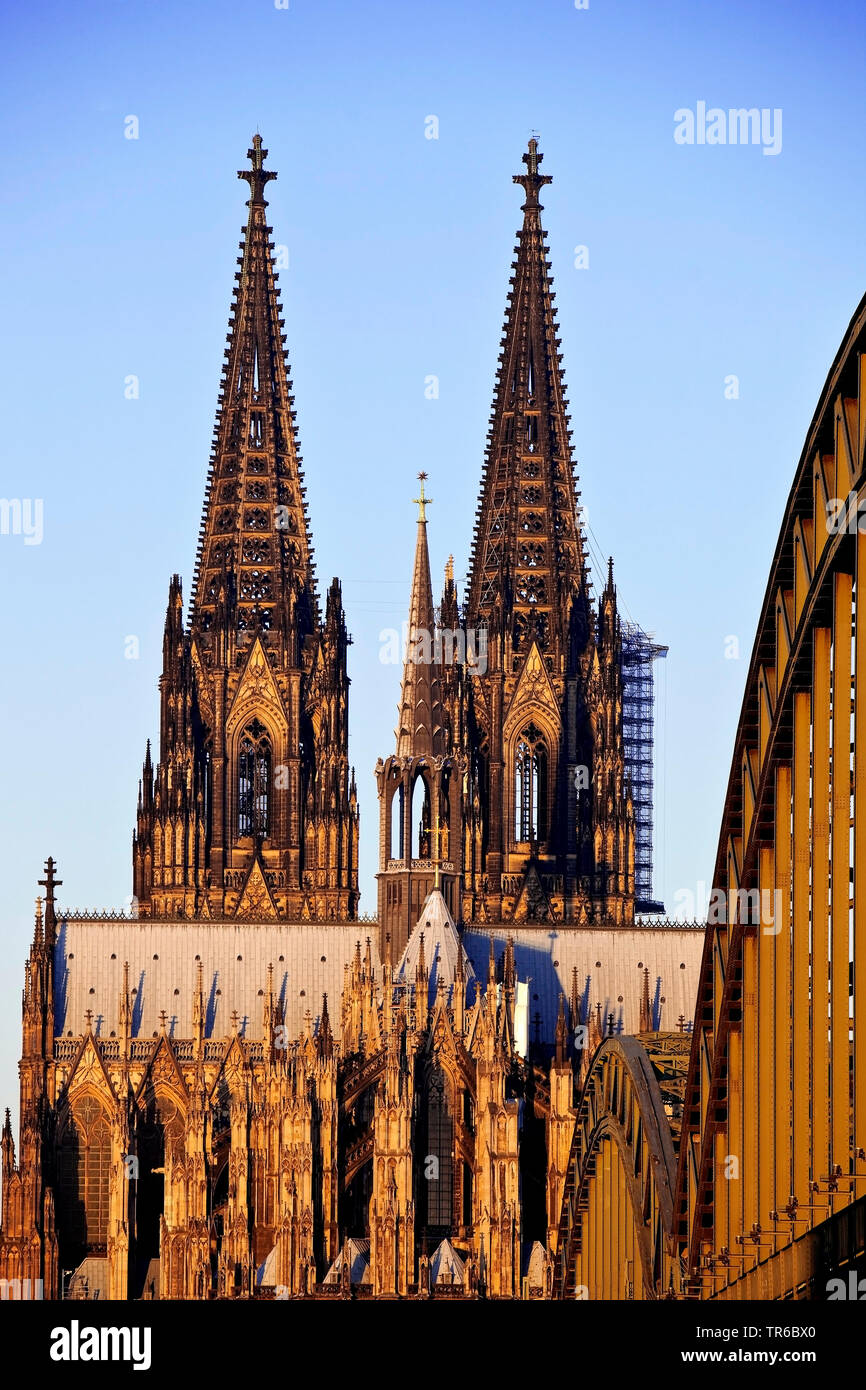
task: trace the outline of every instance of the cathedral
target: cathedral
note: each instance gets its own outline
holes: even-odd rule
[[[24,979],[18,1153],[8,1109],[3,1129],[0,1281],[49,1299],[388,1298],[543,1298],[549,1295],[581,1088],[594,1048],[610,1034],[671,1035],[690,1032],[704,930],[636,916],[636,816],[625,746],[623,641],[612,563],[597,599],[591,592],[540,193],[549,182],[534,138],[522,158],[523,219],[514,255],[466,591],[458,593],[450,561],[440,593],[430,577],[426,476],[420,475],[402,679],[394,744],[377,762],[379,857],[376,918],[359,918],[359,791],[349,754],[348,636],[339,578],[319,596],[265,189],[274,174],[257,134],[240,177],[250,186],[192,585],[186,602],[178,574],[169,583],[161,675],[158,758],[145,751],[132,846],[133,907],[131,914],[66,913],[59,904],[56,862],[46,860]]]

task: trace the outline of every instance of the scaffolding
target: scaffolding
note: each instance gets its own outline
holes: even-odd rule
[[[668,647],[655,644],[654,637],[632,622],[623,622],[622,627],[623,727],[625,770],[630,786],[635,818],[635,907],[639,913],[664,913],[664,904],[653,899],[653,781],[654,759],[654,661],[667,655]]]

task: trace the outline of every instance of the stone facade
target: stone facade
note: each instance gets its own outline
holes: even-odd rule
[[[378,921],[358,922],[358,802],[348,751],[347,633],[338,579],[320,610],[264,191],[271,177],[258,135],[242,175],[250,187],[191,603],[185,616],[180,578],[170,581],[161,678],[159,761],[146,750],[133,845],[132,916],[69,915],[57,908],[55,863],[48,859],[25,976],[18,1159],[8,1110],[3,1132],[0,1279],[41,1285],[46,1296],[131,1298],[544,1296],[556,1250],[579,1087],[593,1049],[610,1033],[690,1027],[702,932],[634,924],[634,820],[624,765],[620,631],[612,569],[597,607],[591,604],[538,194],[544,182],[535,140],[525,158],[524,203],[466,603],[461,607],[450,564],[439,606],[432,599],[423,475],[395,751],[376,766],[379,803]]]

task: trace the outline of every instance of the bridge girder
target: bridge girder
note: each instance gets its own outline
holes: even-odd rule
[[[620,1200],[632,1204],[625,1223],[640,1254],[645,1294],[696,1297],[809,1297],[824,1269],[822,1231],[848,1233],[850,1249],[836,1251],[837,1263],[856,1256],[863,1220],[843,1220],[849,1207],[866,1203],[866,297],[846,332],[820,397],[795,474],[772,562],[748,672],[722,818],[682,1111],[677,1163],[651,1083],[641,1092],[640,1078],[652,1069],[637,1040],[609,1039],[599,1048],[587,1076],[563,1203],[555,1294],[564,1297],[585,1265],[591,1274],[590,1297],[622,1296],[598,1262],[598,1252],[622,1252]],[[631,1098],[642,1118],[659,1122],[647,1147],[659,1180],[649,1188],[620,1178],[608,1150],[613,1146],[625,1174],[639,1152],[606,1092],[620,1045]],[[609,1188],[607,1202],[597,1199],[599,1164]]]

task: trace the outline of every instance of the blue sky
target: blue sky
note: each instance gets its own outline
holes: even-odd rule
[[[48,2],[4,18],[0,267],[0,496],[43,500],[42,544],[0,534],[2,771],[0,806],[0,1101],[15,1103],[22,971],[43,858],[57,857],[67,906],[120,906],[131,890],[130,845],[143,744],[158,731],[157,684],[168,577],[177,569],[189,588],[246,187],[235,178],[257,126],[280,178],[268,187],[275,240],[290,251],[281,281],[321,591],[339,574],[352,635],[352,751],[361,791],[363,911],[375,911],[376,801],[372,765],[392,748],[400,670],[381,663],[379,633],[405,617],[414,535],[415,474],[429,472],[431,562],[436,575],[453,552],[458,579],[465,573],[521,192],[510,181],[533,129],[554,182],[544,197],[581,488],[598,555],[612,554],[626,611],[671,647],[660,677],[656,888],[669,902],[710,876],[733,737],[758,610],[790,480],[825,374],[865,285],[864,182],[859,164],[866,17],[858,3],[680,5],[557,1],[438,5],[255,0],[72,6]],[[782,110],[782,147],[677,145],[673,113],[698,104]],[[139,377],[140,399],[125,400],[124,379]],[[575,269],[575,246],[589,248],[589,268]],[[424,398],[428,375],[439,376],[439,399]],[[138,117],[139,139],[123,138],[127,116]],[[740,660],[725,659],[728,637],[740,639]],[[727,376],[738,376],[739,399],[725,399]],[[139,659],[125,659],[127,637],[139,638]],[[438,140],[424,138],[427,117],[438,117]]]

